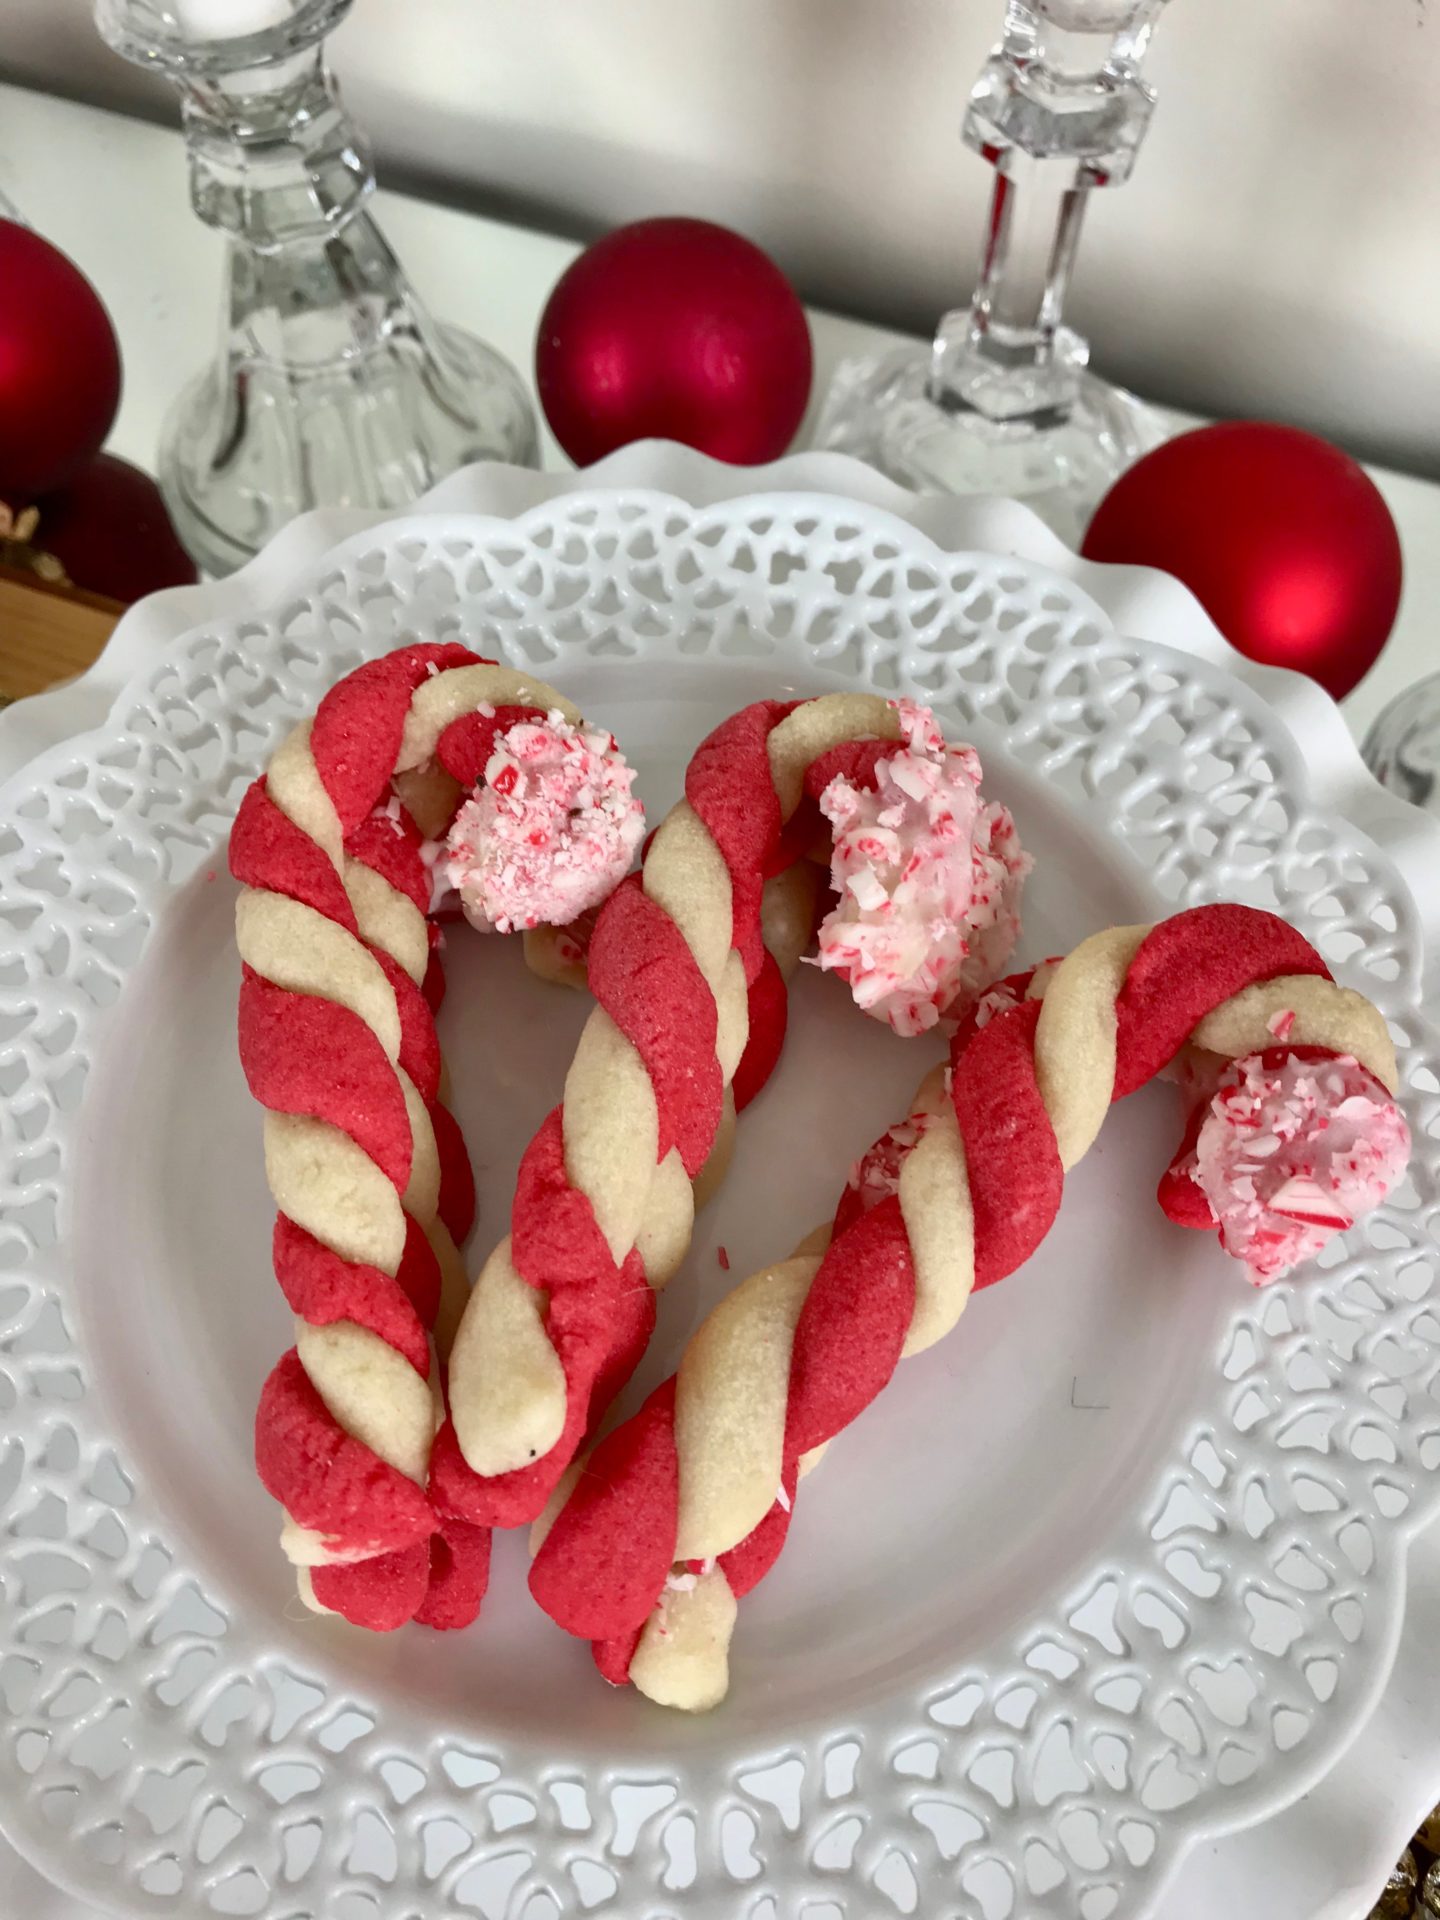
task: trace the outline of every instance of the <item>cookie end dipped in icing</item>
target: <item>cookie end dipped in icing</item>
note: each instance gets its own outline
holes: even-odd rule
[[[1279,1047],[1229,1063],[1205,1106],[1196,1138],[1191,1176],[1207,1200],[1225,1250],[1244,1263],[1254,1284],[1267,1284],[1318,1253],[1334,1233],[1344,1231],[1380,1203],[1403,1176],[1410,1152],[1410,1133],[1402,1112],[1382,1083],[1353,1057]]]
[[[905,1036],[929,1031],[953,1008],[982,991],[998,976],[1019,937],[1019,899],[1030,865],[1007,809],[982,797],[980,760],[972,747],[947,744],[929,708],[904,700],[894,703],[904,745],[876,765],[874,788],[862,787],[842,774],[830,781],[819,802],[833,830],[832,881],[839,900],[819,929],[817,965],[845,979],[859,1007]]]
[[[630,868],[644,832],[644,811],[632,790],[635,775],[608,731],[569,724],[557,710],[542,720],[522,720],[496,736],[482,784],[459,808],[445,843],[441,869],[474,926],[502,932],[571,924],[606,898]]]

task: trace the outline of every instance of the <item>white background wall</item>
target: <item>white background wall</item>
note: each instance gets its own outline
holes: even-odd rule
[[[958,145],[963,96],[997,28],[1003,0],[358,0],[334,52],[349,98],[374,138],[387,180],[582,236],[647,212],[689,211],[735,223],[773,251],[812,301],[919,330],[968,293],[988,170]],[[1093,338],[1096,363],[1153,396],[1207,411],[1296,419],[1394,464],[1440,474],[1440,0],[1378,0],[1173,0],[1158,32],[1150,70],[1162,99],[1133,183],[1094,200],[1072,312]],[[0,0],[0,75],[157,115],[172,112],[165,87],[125,68],[96,41],[85,0]],[[83,158],[55,155],[83,191]],[[473,322],[483,328],[484,287],[476,286]]]

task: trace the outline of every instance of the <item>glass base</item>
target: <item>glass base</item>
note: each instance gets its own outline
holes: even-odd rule
[[[1085,372],[1078,377],[1078,396],[1065,411],[1032,418],[997,420],[969,409],[947,409],[929,396],[932,349],[920,342],[879,355],[848,360],[837,369],[818,424],[817,445],[855,455],[908,489],[957,494],[985,494],[1015,498],[1033,509],[1068,545],[1077,547],[1095,507],[1119,473],[1169,436],[1163,422],[1136,397]]]
[[[1384,709],[1372,726],[1362,748],[1363,758],[1377,780],[1386,788],[1418,807],[1440,816],[1440,673],[1406,690]]]
[[[538,468],[539,444],[535,412],[517,372],[497,350],[459,329],[426,325],[381,329],[379,340],[357,357],[299,367],[236,356],[196,377],[179,395],[165,422],[159,457],[160,482],[181,540],[202,570],[219,576],[242,566],[297,514],[318,507],[404,508],[448,474],[469,463],[488,459]]]

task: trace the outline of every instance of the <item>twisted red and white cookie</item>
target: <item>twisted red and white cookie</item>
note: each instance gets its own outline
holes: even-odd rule
[[[1365,998],[1334,983],[1317,951],[1276,916],[1235,905],[1185,911],[1156,926],[1114,929],[983,996],[955,1033],[949,1080],[931,1079],[915,1112],[859,1163],[838,1209],[833,1232],[741,1284],[709,1317],[687,1347],[678,1371],[566,1479],[533,1536],[532,1593],[559,1625],[592,1641],[601,1672],[666,1704],[700,1710],[724,1697],[736,1603],[769,1569],[783,1547],[799,1476],[884,1387],[901,1357],[927,1347],[954,1326],[972,1289],[1003,1279],[1035,1251],[1057,1214],[1065,1172],[1090,1148],[1109,1105],[1175,1064],[1196,1103],[1181,1151],[1161,1185],[1161,1205],[1183,1224],[1214,1228],[1260,1281],[1314,1252],[1402,1178],[1410,1140],[1394,1095],[1397,1065],[1385,1021]]]
[[[487,1579],[489,1534],[434,1509],[428,1485],[444,1362],[468,1291],[456,1246],[472,1225],[475,1192],[464,1147],[447,1105],[434,1016],[442,995],[435,868],[453,878],[468,913],[481,925],[538,929],[592,909],[627,871],[644,828],[631,778],[609,735],[586,728],[574,706],[533,676],[484,661],[459,645],[411,645],[344,677],[284,742],[243,800],[230,840],[242,971],[239,1048],[249,1087],[265,1108],[266,1173],[279,1210],[274,1239],[275,1274],[296,1317],[297,1340],[266,1381],[255,1422],[259,1477],[287,1513],[282,1538],[310,1604],[380,1629],[414,1617],[434,1626],[461,1626],[475,1615]],[[556,971],[556,955],[537,945],[541,971]]]
[[[832,873],[839,900],[819,931],[819,963],[845,977],[861,1005],[906,1033],[926,1029],[963,993],[990,981],[1016,938],[1018,892],[1027,867],[1007,812],[980,800],[978,762],[970,749],[947,747],[924,708],[844,693],[798,702],[759,702],[727,720],[699,747],[686,773],[685,796],[652,836],[640,873],[623,883],[600,910],[589,950],[589,986],[597,1001],[567,1077],[563,1099],[523,1158],[508,1237],[490,1257],[471,1295],[450,1362],[450,1423],[434,1449],[433,1488],[448,1513],[480,1525],[518,1525],[540,1514],[591,1422],[631,1372],[655,1325],[654,1293],[683,1260],[694,1222],[693,1182],[725,1155],[730,1120],[768,1077],[782,1040],[786,1011],[784,972],[810,940],[813,923],[804,856],[836,826]]]

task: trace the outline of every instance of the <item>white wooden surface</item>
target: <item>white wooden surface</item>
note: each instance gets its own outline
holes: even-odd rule
[[[125,359],[125,394],[110,448],[140,465],[151,466],[162,416],[183,374],[206,357],[217,326],[221,243],[189,213],[181,144],[172,132],[0,84],[0,186],[30,222],[64,248],[94,281],[115,319]],[[1440,1790],[1440,1676],[1427,1685],[1440,1618],[1440,1540],[1430,1539],[1413,1551],[1411,1612],[1398,1662],[1409,1682],[1390,1688],[1373,1722],[1333,1781],[1260,1830],[1215,1842],[1183,1867],[1164,1903],[1164,1920],[1211,1920],[1225,1898],[1237,1912],[1279,1920],[1360,1920],[1373,1897],[1375,1833],[1390,1829],[1396,1849]],[[530,377],[535,325],[546,294],[577,249],[569,242],[398,196],[381,196],[379,214],[418,287],[436,312],[492,339]],[[1358,734],[1393,695],[1440,664],[1440,486],[1379,470],[1374,474],[1399,524],[1408,579],[1399,624],[1382,658],[1344,708]],[[0,1913],[35,1920],[94,1920],[46,1884],[0,1842]],[[894,336],[835,316],[815,313],[816,395],[843,354]],[[1315,1844],[1322,1795],[1330,1849]],[[546,465],[564,459],[547,437]],[[1286,1832],[1295,1840],[1282,1873]]]

